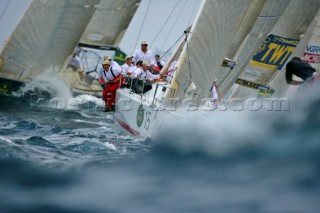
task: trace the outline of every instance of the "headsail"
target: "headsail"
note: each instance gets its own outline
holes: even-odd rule
[[[0,77],[13,80],[28,81],[41,73],[46,68],[53,66],[61,67],[68,55],[72,53],[92,16],[95,10],[95,5],[99,4],[100,0],[66,0],[62,1],[38,0],[33,0],[25,14],[11,36],[1,53],[1,56],[4,62],[3,68],[0,71]]]
[[[216,78],[220,79],[227,75],[228,69],[220,66],[229,49],[234,37],[237,33],[238,27],[245,16],[252,2],[251,0],[240,1],[234,0],[218,0],[216,1],[204,1],[200,8],[200,12],[191,30],[191,35],[189,40],[189,44],[185,46],[184,50],[181,55],[178,66],[179,68],[176,72],[173,82],[173,84],[179,85],[175,95],[176,98],[184,98],[187,89],[191,82],[195,83],[196,89],[195,93],[197,97],[208,97],[213,80]],[[187,60],[189,55],[189,58],[191,63]]]

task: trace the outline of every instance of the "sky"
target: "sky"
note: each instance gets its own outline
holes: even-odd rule
[[[126,33],[119,45],[122,50],[128,54],[132,54],[135,49],[139,48],[141,41],[146,40],[149,44],[149,49],[155,54],[161,54],[167,51],[177,40],[181,36],[188,25],[192,24],[193,20],[202,1],[200,0],[142,0],[138,9],[128,28]],[[0,0],[0,49],[2,49],[5,41],[11,34],[31,2],[31,0]]]
[[[26,10],[31,1],[32,0],[0,0],[0,49],[2,49],[2,47],[5,41],[12,32],[16,26]]]

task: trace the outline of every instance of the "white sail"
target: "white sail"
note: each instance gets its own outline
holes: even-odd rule
[[[80,43],[83,43],[93,45],[113,46],[117,46],[121,40],[130,22],[138,7],[141,0],[116,0],[101,0],[100,4],[98,7],[81,38]]]
[[[227,54],[238,31],[238,27],[246,15],[253,1],[221,0],[214,1],[204,1],[197,19],[194,24],[191,30],[191,35],[189,39],[189,44],[185,48],[178,65],[179,68],[176,72],[172,85],[175,87],[176,91],[175,98],[184,98],[187,89],[191,82],[193,82],[197,88],[195,93],[196,97],[204,98],[208,97],[211,86],[215,78],[220,79],[224,78],[228,74],[228,69],[220,65]]]
[[[133,0],[129,1],[121,0],[117,1],[111,0],[101,0],[99,5],[96,6],[96,10],[80,39],[78,46],[79,62],[76,64],[83,65],[76,67],[70,68],[70,62],[72,55],[67,58],[65,64],[65,68],[59,73],[58,77],[65,81],[66,85],[71,89],[72,93],[77,94],[86,94],[98,96],[102,96],[102,89],[98,81],[98,70],[101,69],[101,63],[105,55],[114,55],[113,60],[120,64],[124,62],[126,54],[122,52],[118,46],[138,7],[141,0]]]
[[[53,66],[61,67],[68,55],[72,53],[92,16],[95,10],[95,5],[101,0],[66,0],[62,1],[48,0],[33,0],[28,9],[7,42],[0,55],[4,64],[0,70],[0,77],[11,80],[16,80],[25,82],[30,80],[52,65]]]

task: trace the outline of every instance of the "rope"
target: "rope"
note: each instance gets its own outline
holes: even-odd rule
[[[183,33],[171,47],[160,57],[160,59],[164,57],[175,45],[179,42],[182,37],[183,37],[184,33]]]
[[[150,45],[150,49],[153,43],[159,35],[162,30],[168,21],[169,19],[172,15],[176,8],[180,2],[182,0],[179,0],[169,15],[165,22],[160,29],[156,36],[153,40]]]
[[[146,19],[147,14],[151,3],[151,0],[149,0],[148,6],[143,20],[139,33],[135,44],[134,48],[132,52],[134,52],[137,46],[140,36],[144,23]]]
[[[191,14],[190,18],[188,22],[188,25],[186,27],[190,26],[190,21],[191,23],[192,17],[193,17],[196,10],[197,9],[199,8],[197,6],[199,2],[202,2],[200,1],[195,1],[196,3],[193,10],[192,15]]]
[[[0,20],[2,18],[4,14],[8,7],[11,0],[8,0],[8,1],[3,11],[0,16]]]

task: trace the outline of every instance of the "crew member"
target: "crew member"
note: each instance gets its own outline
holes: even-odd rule
[[[112,67],[110,60],[106,60],[102,62],[103,69],[99,69],[99,83],[104,86],[104,89],[102,94],[105,102],[105,107],[104,111],[107,112],[116,110],[115,109],[115,103],[116,91],[120,86],[123,80],[123,76],[121,74],[121,69],[117,66]]]

